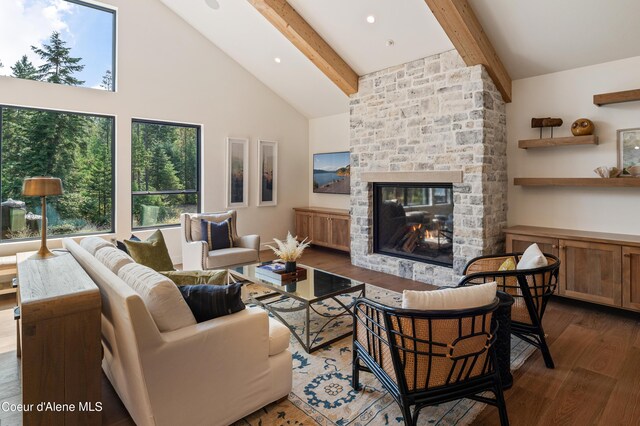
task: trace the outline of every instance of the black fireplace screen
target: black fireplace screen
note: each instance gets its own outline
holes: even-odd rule
[[[373,219],[374,251],[377,253],[451,267],[453,263],[453,215],[454,209],[452,184],[399,184],[375,183],[374,188],[374,215]]]

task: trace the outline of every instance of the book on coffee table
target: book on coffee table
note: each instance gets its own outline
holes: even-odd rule
[[[263,278],[267,278],[270,282],[275,281],[280,284],[285,284],[290,282],[303,280],[307,278],[307,272],[305,268],[297,267],[295,272],[285,272],[285,264],[275,262],[274,263],[266,264],[256,267],[256,276]]]

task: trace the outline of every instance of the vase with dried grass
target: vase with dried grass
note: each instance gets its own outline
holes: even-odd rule
[[[305,249],[312,243],[306,239],[298,242],[297,237],[293,237],[289,231],[286,239],[284,242],[278,239],[274,238],[277,247],[267,245],[285,264],[285,272],[296,272],[296,262],[301,256]]]

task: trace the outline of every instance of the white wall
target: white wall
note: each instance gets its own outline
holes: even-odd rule
[[[157,0],[107,0],[103,2],[118,7],[118,89],[115,93],[0,77],[0,104],[58,109],[116,116],[116,235],[120,240],[131,235],[131,186],[130,135],[132,117],[200,124],[203,130],[202,169],[202,211],[217,211],[225,208],[225,140],[227,136],[250,137],[250,207],[239,211],[238,228],[240,234],[259,233],[263,243],[275,236],[284,237],[293,226],[293,206],[308,204],[308,120],[216,47],[199,33]],[[257,207],[257,137],[279,141],[278,207]],[[164,230],[171,254],[175,261],[181,260],[178,227]],[[38,242],[0,244],[0,256],[37,248]],[[50,243],[52,247],[59,246],[59,241]]]
[[[510,185],[508,194],[509,206],[508,225],[532,225],[640,235],[640,194],[636,188],[588,188],[566,187],[526,188],[513,186],[513,177],[597,177],[592,170],[599,166],[617,166],[616,129],[640,127],[640,102],[636,102],[598,107],[593,104],[593,94],[640,88],[640,56],[627,59],[520,80],[513,81],[513,102],[507,105],[508,169]],[[518,140],[538,138],[538,130],[529,128],[531,117],[561,117],[564,121],[563,127],[555,129],[554,136],[571,136],[570,127],[575,119],[583,117],[591,119],[595,123],[600,145],[544,148],[524,150],[517,147]]]
[[[309,184],[308,189],[310,206],[319,207],[343,209],[349,209],[350,196],[347,194],[331,194],[313,193],[313,154],[330,152],[349,151],[349,134],[350,130],[349,117],[349,113],[346,113],[313,119],[309,119]]]

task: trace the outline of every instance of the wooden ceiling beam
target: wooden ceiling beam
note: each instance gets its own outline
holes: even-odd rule
[[[469,66],[474,66],[480,64],[484,65],[502,96],[505,102],[511,102],[512,88],[512,82],[510,77],[467,0],[424,0],[427,4],[465,62]]]
[[[359,76],[303,18],[284,0],[248,0],[252,5],[275,27],[307,57],[332,81],[348,96],[357,93]]]

